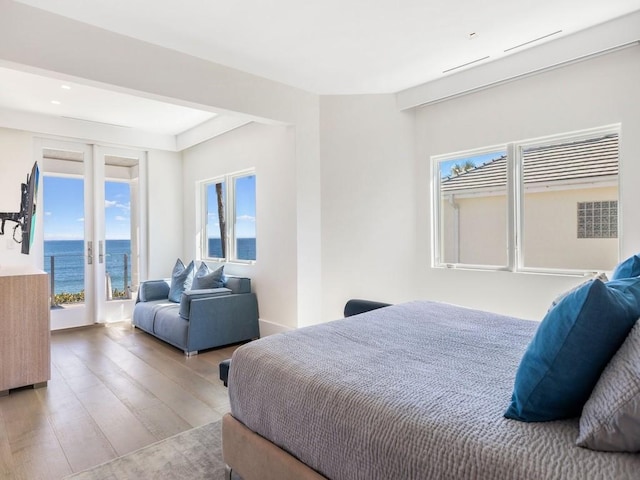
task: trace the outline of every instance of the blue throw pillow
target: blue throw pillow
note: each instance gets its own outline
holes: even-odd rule
[[[140,301],[145,302],[157,300],[167,299],[170,289],[170,287],[165,280],[153,280],[151,281],[146,281],[141,283],[138,293],[138,297]]]
[[[638,255],[634,255],[619,264],[615,269],[612,275],[612,280],[615,280],[640,276],[640,258]]]
[[[224,265],[213,271],[210,270],[206,263],[202,262],[201,265],[195,275],[192,286],[192,290],[222,288],[223,286],[223,271]]]
[[[180,259],[178,259],[172,272],[170,289],[168,297],[171,302],[179,303],[181,298],[182,293],[186,290],[190,290],[193,281],[194,269],[194,264],[192,260],[186,267]]]
[[[640,278],[630,278],[604,283],[597,279],[584,285],[564,298],[545,316],[524,355],[517,372],[511,404],[505,413],[505,417],[526,422],[549,421],[578,416],[605,367],[621,345],[640,315]]]

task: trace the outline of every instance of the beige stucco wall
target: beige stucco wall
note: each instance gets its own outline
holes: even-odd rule
[[[616,265],[618,257],[618,239],[591,239],[577,238],[577,202],[618,200],[617,187],[594,188],[526,193],[524,202],[523,247],[524,267],[581,270],[610,270]],[[450,202],[442,201],[443,249],[443,262],[481,265],[507,265],[507,216],[505,196],[460,198],[455,200],[459,217],[459,259],[455,261],[455,211]],[[496,232],[505,232],[497,236]]]
[[[618,200],[617,187],[598,188],[538,193],[530,193],[525,196],[524,252],[525,266],[530,267],[595,270],[612,270],[618,261],[618,239],[577,238],[577,202],[612,200]]]
[[[446,263],[459,263],[471,265],[486,265],[503,266],[507,264],[507,209],[506,196],[495,196],[491,196],[455,199],[453,204],[448,201],[442,201],[444,227],[443,258]],[[456,207],[458,211],[459,223],[459,236],[460,240],[456,262],[455,222],[455,211]]]

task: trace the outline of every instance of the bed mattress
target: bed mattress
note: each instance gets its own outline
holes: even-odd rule
[[[518,365],[538,323],[435,302],[411,302],[361,314],[353,317],[264,338],[241,347],[234,352],[229,379],[229,391],[232,415],[251,429],[331,480],[444,479],[460,480],[497,479],[638,479],[640,455],[596,452],[577,447],[578,419],[540,423],[522,423],[502,417],[509,402]]]

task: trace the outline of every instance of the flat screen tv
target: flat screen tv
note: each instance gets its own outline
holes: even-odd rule
[[[4,235],[5,223],[9,221],[16,223],[13,232],[13,240],[21,244],[21,252],[28,255],[33,242],[36,217],[36,207],[39,178],[39,169],[36,161],[30,173],[27,177],[26,183],[21,184],[20,212],[4,213],[0,212],[0,235]]]

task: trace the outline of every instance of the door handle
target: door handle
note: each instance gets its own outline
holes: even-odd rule
[[[88,265],[91,265],[93,262],[93,243],[92,241],[88,241],[87,244],[87,261]]]
[[[102,264],[104,260],[104,253],[103,242],[101,239],[99,242],[99,263]]]

